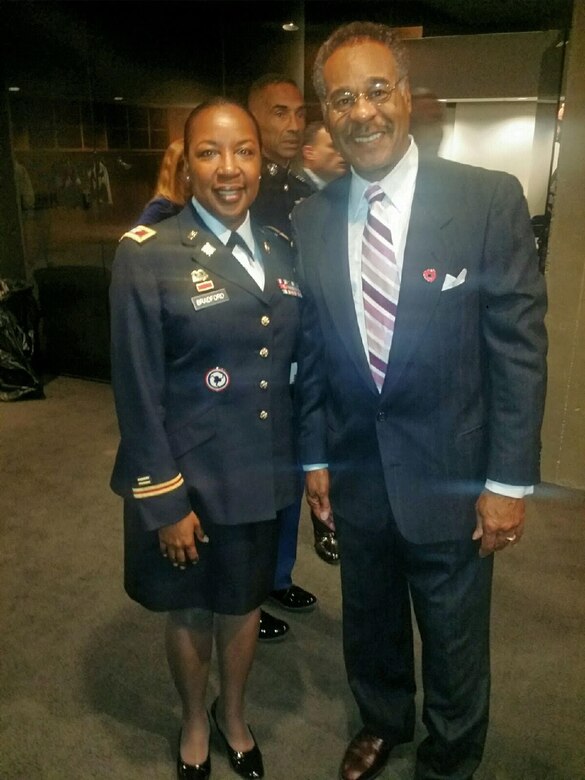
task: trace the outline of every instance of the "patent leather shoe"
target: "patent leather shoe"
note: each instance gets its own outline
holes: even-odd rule
[[[292,584],[290,587],[284,589],[271,591],[269,598],[283,608],[292,611],[298,612],[309,611],[313,609],[318,599],[314,595],[300,587]]]
[[[335,564],[339,563],[339,555],[337,538],[334,532],[327,532],[319,533],[315,532],[314,537],[314,547],[319,557],[327,563],[335,565]]]
[[[218,724],[216,713],[218,699],[213,702],[211,709],[211,716],[220,737],[224,745],[228,759],[232,768],[240,777],[252,780],[264,777],[263,761],[261,752],[250,728],[250,733],[254,742],[253,748],[248,751],[236,751],[230,745]]]
[[[339,780],[373,780],[382,772],[388,760],[393,744],[371,733],[368,729],[363,727],[348,745],[341,764],[339,775]]]
[[[211,773],[211,762],[209,752],[206,760],[200,764],[191,765],[184,762],[181,756],[181,730],[179,734],[177,754],[177,776],[178,780],[209,780]]]
[[[275,642],[282,641],[286,636],[289,630],[289,624],[273,616],[261,609],[258,640],[264,642]]]

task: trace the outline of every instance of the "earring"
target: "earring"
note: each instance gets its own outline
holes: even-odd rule
[[[190,174],[186,174],[186,181],[190,181]]]

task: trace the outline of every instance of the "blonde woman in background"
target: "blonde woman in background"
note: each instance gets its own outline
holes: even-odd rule
[[[184,146],[183,139],[175,139],[169,144],[162,159],[155,189],[152,197],[147,203],[134,225],[150,225],[155,224],[166,218],[176,215],[184,207],[189,195],[188,183],[185,175],[183,154]]]

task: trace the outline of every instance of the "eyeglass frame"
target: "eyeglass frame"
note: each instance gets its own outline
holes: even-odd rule
[[[388,84],[388,82],[377,82],[377,85],[373,85],[367,89],[356,94],[350,90],[345,90],[342,94],[353,97],[353,100],[346,110],[340,111],[332,106],[331,100],[325,100],[324,102],[327,109],[332,111],[340,118],[345,116],[350,113],[362,96],[368,103],[377,106],[382,105],[390,100],[402,80],[406,79],[406,74],[395,81],[394,85],[385,87],[388,91],[388,96],[381,100],[372,100],[368,97],[368,93],[380,88],[381,83]]]

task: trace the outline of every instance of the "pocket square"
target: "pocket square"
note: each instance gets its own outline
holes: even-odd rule
[[[441,290],[442,291],[448,290],[456,287],[464,283],[466,279],[467,271],[465,267],[457,276],[453,276],[447,273],[444,280]]]

